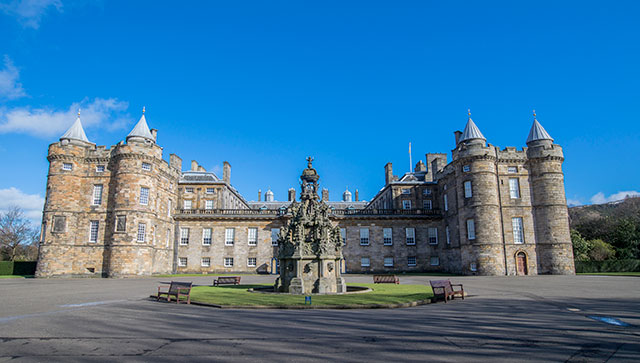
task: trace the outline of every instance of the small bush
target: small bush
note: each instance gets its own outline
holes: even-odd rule
[[[14,266],[14,262],[12,261],[0,261],[0,275],[12,275],[13,273]]]
[[[594,261],[575,261],[576,273],[586,273],[609,272],[640,272],[640,260],[634,259],[629,259],[625,260],[616,260]]]

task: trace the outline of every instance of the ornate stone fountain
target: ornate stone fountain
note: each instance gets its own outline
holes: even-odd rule
[[[312,166],[313,158],[307,157],[308,166],[301,175],[301,191],[300,202],[294,201],[288,209],[287,214],[290,218],[281,230],[278,242],[279,247],[280,275],[274,284],[274,290],[278,292],[287,292],[292,294],[331,293],[343,293],[347,291],[345,282],[341,275],[340,268],[343,260],[342,247],[343,243],[340,233],[339,227],[333,225],[329,218],[331,210],[324,202],[320,200],[317,193],[319,176]]]

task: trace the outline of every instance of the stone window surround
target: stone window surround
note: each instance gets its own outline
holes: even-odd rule
[[[255,257],[248,257],[247,260],[247,267],[256,267],[257,265],[257,258]]]
[[[188,262],[188,258],[186,257],[179,257],[178,260],[178,267],[186,267]]]
[[[393,267],[394,265],[393,257],[391,256],[387,256],[383,258],[384,267]]]
[[[235,241],[235,228],[225,228],[225,246],[233,246]]]
[[[99,227],[99,221],[97,220],[91,220],[89,226],[89,238],[88,242],[93,243],[97,243],[98,239]]]
[[[66,233],[67,229],[66,216],[63,216],[57,215],[52,217],[51,232],[54,233]]]
[[[190,244],[189,243],[189,239],[190,229],[187,227],[181,227],[180,230],[180,236],[179,245],[183,245],[182,246]],[[186,230],[186,234],[185,232]]]
[[[224,257],[224,267],[233,267],[233,257]]]
[[[70,163],[64,162],[62,165],[61,169],[64,171],[72,171],[73,169],[73,163]]]
[[[368,246],[369,244],[369,228],[360,228],[360,245],[364,246]]]
[[[203,228],[202,233],[202,245],[207,246],[211,246],[212,240],[212,235],[213,233],[212,228]],[[208,234],[207,232],[208,230]]]
[[[140,243],[144,243],[146,240],[146,223],[138,223],[138,227],[136,237],[136,242]]]
[[[523,217],[512,217],[512,227],[514,242],[514,244],[523,244],[525,243],[524,234]]]
[[[406,227],[405,230],[406,244],[409,245],[415,245],[416,243],[416,232],[414,227]]]
[[[150,196],[151,196],[150,188],[146,186],[142,186],[140,187],[139,204],[142,205],[149,205]]]
[[[256,227],[248,227],[247,230],[247,237],[248,245],[251,246],[257,246],[258,238],[258,228]]]
[[[103,165],[99,164],[101,165],[96,165],[96,170],[94,170],[98,173],[106,172],[105,171],[105,165]]]
[[[388,246],[394,245],[393,244],[393,229],[391,228],[383,228],[383,245]]]
[[[211,263],[211,261],[210,257],[202,257],[201,260],[201,267],[210,267]]]
[[[417,260],[416,256],[408,256],[407,259],[407,266],[409,267],[413,267],[417,266]]]
[[[142,162],[141,165],[141,169],[145,171],[151,171],[151,164],[146,162]]]
[[[360,266],[363,267],[370,267],[370,258],[368,257],[361,257],[361,262]]]
[[[472,182],[469,180],[463,182],[464,196],[464,198],[471,198],[473,195]]]
[[[97,206],[102,204],[102,196],[104,188],[103,189],[103,184],[94,184],[93,187],[92,200],[92,204],[93,206]]]
[[[438,234],[437,227],[429,227],[428,230],[428,234],[429,244],[432,245],[437,245],[438,243]]]
[[[438,266],[440,265],[439,256],[431,256],[430,259],[430,265],[433,266]]]
[[[509,178],[508,182],[509,186],[509,194],[511,199],[518,199],[521,197],[520,190],[519,182],[519,178]]]

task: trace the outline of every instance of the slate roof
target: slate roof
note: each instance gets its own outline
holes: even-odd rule
[[[210,172],[186,171],[182,173],[179,182],[182,183],[196,183],[194,184],[203,183],[208,183],[219,182],[220,180],[214,173]]]
[[[553,141],[553,139],[549,134],[535,118],[534,117],[534,121],[526,142],[527,144],[533,141],[540,140],[549,140]]]
[[[126,139],[128,140],[129,138],[136,137],[143,138],[153,142],[155,142],[154,138],[150,131],[143,111],[143,113],[140,119],[133,129],[129,134]]]
[[[469,117],[468,121],[463,132],[461,139],[459,140],[460,142],[470,140],[477,139],[481,139],[486,141],[486,139],[480,131],[479,129],[470,117]]]
[[[60,139],[61,141],[66,139],[67,140],[77,140],[85,142],[90,143],[86,135],[81,122],[80,118],[80,114],[78,111],[78,115],[75,121],[72,125],[64,134]]]

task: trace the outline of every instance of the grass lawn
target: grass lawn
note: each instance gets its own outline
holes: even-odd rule
[[[611,276],[640,276],[640,272],[597,272],[595,273],[578,273],[578,275],[592,275]]]
[[[372,292],[343,295],[312,295],[312,304],[316,306],[325,306],[379,304],[393,304],[406,303],[431,298],[433,294],[430,286],[421,285],[369,284],[357,284],[357,286],[365,286],[371,288]],[[281,306],[304,305],[305,295],[292,295],[284,294],[278,295],[247,292],[247,288],[266,286],[270,284],[257,284],[255,285],[233,285],[217,287],[205,286],[196,286],[191,290],[191,301],[220,305],[247,306]]]
[[[0,279],[7,279],[24,278],[32,278],[35,276],[31,275],[0,275]]]
[[[185,274],[167,274],[153,275],[153,277],[200,277],[204,276],[205,277],[228,276],[261,276],[261,275],[253,273],[254,274],[248,273],[217,273],[201,274],[193,273],[189,274],[187,273]],[[265,276],[267,275],[262,274]]]

